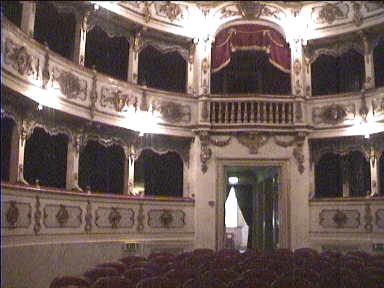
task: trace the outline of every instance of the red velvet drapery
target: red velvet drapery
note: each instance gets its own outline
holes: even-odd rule
[[[212,47],[212,73],[217,72],[230,63],[231,52],[235,52],[237,50],[254,50],[265,51],[269,56],[270,63],[279,69],[290,74],[291,58],[290,48],[281,34],[272,28],[265,26],[254,24],[244,24],[227,28],[219,32],[216,36],[214,44]]]

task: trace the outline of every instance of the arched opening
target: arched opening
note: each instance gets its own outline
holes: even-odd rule
[[[12,134],[15,128],[16,123],[15,122],[12,118],[5,117],[3,118],[2,116],[1,121],[1,181],[9,181],[10,165],[10,160],[12,140]]]
[[[186,88],[186,62],[182,56],[178,52],[162,53],[153,47],[151,46],[147,46],[140,52],[139,57],[138,79],[138,83],[153,88],[170,91],[184,93]]]
[[[312,95],[316,96],[349,92],[361,90],[365,77],[364,57],[360,54],[353,50],[350,50],[345,53],[337,57],[323,54],[318,57],[311,65]]]
[[[1,4],[1,13],[10,21],[14,24],[19,27],[21,26],[22,8],[22,4],[18,1],[2,1]]]
[[[348,153],[347,157],[349,164],[349,171],[350,169],[349,178],[349,196],[354,197],[361,197],[369,195],[371,190],[371,183],[370,179],[371,177],[370,168],[370,164],[369,162],[360,151],[353,151]]]
[[[109,37],[107,33],[102,30],[99,26],[95,26],[93,29],[87,32],[86,40],[85,63],[84,65],[89,68],[95,67],[97,71],[121,80],[127,81],[128,66],[129,46],[128,40],[124,37]]]
[[[42,128],[36,127],[28,140],[26,141],[24,161],[24,177],[28,183],[34,184],[38,179],[40,185],[43,186],[59,188],[65,188],[66,182],[67,155],[68,141],[68,136],[64,134],[50,135]]]
[[[34,33],[34,38],[43,45],[46,41],[51,50],[72,61],[74,46],[76,23],[75,15],[66,13],[59,13],[53,4],[48,2],[38,1],[36,3],[36,13]]]
[[[333,153],[325,153],[321,158],[315,166],[315,198],[325,198],[342,197],[343,193],[342,194],[343,189],[342,186],[343,182],[342,167],[342,161],[341,156]]]
[[[212,74],[211,91],[214,94],[254,93],[269,94],[291,94],[291,83],[290,74],[283,72],[270,63],[268,54],[263,51],[249,50],[251,51],[237,51],[232,53],[230,63],[224,68],[217,72]]]
[[[373,57],[375,76],[375,85],[376,87],[380,87],[384,86],[384,37],[378,44],[375,48],[373,52]]]
[[[108,147],[103,146],[98,141],[89,140],[85,146],[81,150],[79,160],[79,186],[86,191],[89,189],[93,192],[99,193],[116,194],[123,194],[124,180],[124,168],[125,154],[123,148],[120,146],[115,144]]]
[[[160,155],[149,149],[144,149],[135,163],[135,187],[144,187],[144,192],[146,196],[160,196],[183,197],[183,161],[179,155],[175,152],[167,152],[166,154]]]

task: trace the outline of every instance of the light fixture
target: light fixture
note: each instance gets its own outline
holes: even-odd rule
[[[39,111],[41,111],[43,109],[43,105],[40,103],[39,102],[37,109]]]
[[[196,37],[194,39],[193,37],[193,41],[192,39],[193,44],[197,45],[199,43],[199,39],[200,38]]]
[[[365,139],[369,139],[370,138],[370,134],[367,132],[364,136]]]
[[[94,9],[95,11],[99,10],[100,6],[98,4],[94,4]]]
[[[239,178],[237,177],[228,177],[228,180],[229,184],[234,185],[238,184],[239,182]]]

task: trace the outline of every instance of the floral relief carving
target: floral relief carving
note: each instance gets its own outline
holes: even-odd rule
[[[334,4],[328,3],[328,4],[320,8],[317,19],[316,18],[316,23],[321,24],[325,23],[330,24],[332,24],[336,19],[345,17],[345,16],[342,10],[338,5],[339,4]]]
[[[67,223],[69,219],[69,215],[68,211],[65,206],[66,205],[60,205],[60,208],[56,215],[57,222],[59,223],[60,227],[64,227]]]
[[[122,94],[122,91],[119,89],[111,89],[106,87],[102,87],[101,90],[100,101],[100,105],[103,107],[107,107],[108,103],[109,104],[118,112],[122,112],[123,108],[126,106],[133,105],[137,110],[137,106],[138,100],[136,96],[130,96],[127,94]]]
[[[138,212],[137,221],[137,232],[142,233],[144,229],[144,222],[145,218],[143,205],[144,204],[140,203]]]
[[[4,211],[4,217],[5,215],[4,221],[1,222],[1,228],[11,229],[28,228],[31,224],[31,214],[32,208],[30,203],[19,202],[12,200],[8,201],[1,201],[1,210]]]
[[[353,16],[353,20],[354,24],[358,27],[362,25],[363,21],[363,16],[361,12],[361,4],[356,1],[353,1],[352,4],[352,8],[354,13]]]
[[[258,132],[239,132],[236,137],[240,144],[244,145],[245,146],[249,149],[249,153],[252,154],[257,154],[259,149],[264,145],[266,144],[270,137],[269,135]]]
[[[115,207],[113,207],[112,206],[111,211],[108,217],[110,223],[112,227],[113,228],[117,228],[120,222],[122,217],[121,215]]]
[[[375,214],[376,216],[376,221],[375,221],[377,226],[382,229],[384,229],[384,209],[378,209]]]
[[[6,219],[7,223],[10,228],[16,228],[17,223],[20,215],[19,210],[16,205],[16,202],[14,201],[9,201],[9,206],[6,212]]]
[[[364,218],[365,222],[364,229],[368,232],[372,232],[373,228],[373,219],[372,210],[370,204],[366,204],[365,207],[365,213]]]
[[[151,6],[153,2],[151,1],[142,1],[142,2],[144,5],[143,10],[144,20],[147,24],[152,18],[152,15],[150,10],[150,6]]]
[[[343,229],[347,228],[351,229],[355,229],[359,228],[361,224],[360,221],[360,214],[358,210],[350,210],[328,209],[322,209],[319,214],[319,225],[327,229]]]
[[[61,204],[60,205],[52,204],[54,205],[49,204],[44,206],[43,213],[43,223],[46,228],[79,228],[82,223],[82,209],[78,206],[69,206]]]
[[[202,70],[204,74],[208,74],[206,73],[208,72],[210,68],[210,64],[208,63],[208,59],[205,57],[202,62],[201,67]]]
[[[296,58],[293,64],[293,70],[297,77],[300,74],[301,70],[301,64],[300,60]]]
[[[181,104],[168,101],[162,101],[164,102],[159,102],[153,103],[152,108],[153,111],[159,111],[161,116],[165,121],[172,122],[190,122],[191,120],[191,113],[189,105],[183,105]]]
[[[172,215],[169,210],[165,209],[164,208],[163,212],[160,217],[160,220],[164,228],[169,228],[172,223],[174,220]]]
[[[88,91],[88,84],[85,80],[81,80],[76,76],[70,72],[62,71],[61,72],[57,69],[56,69],[53,74],[53,79],[58,82],[61,91],[63,95],[67,96],[68,99],[75,99],[79,98],[79,100],[84,101],[86,100]],[[59,74],[59,76],[56,75]]]
[[[34,76],[34,79],[37,80],[39,72],[40,62],[38,58],[29,54],[24,46],[19,45],[10,39],[7,39],[5,45],[5,52],[4,63],[13,67],[17,72],[23,76]]]
[[[201,165],[201,169],[203,173],[206,173],[208,169],[207,162],[211,159],[212,155],[212,151],[210,147],[209,146],[209,135],[208,131],[201,131],[199,134],[200,142],[201,146],[200,157]]]
[[[153,209],[148,211],[148,226],[152,228],[163,228],[167,229],[174,228],[183,228],[185,225],[185,212],[181,210],[177,209],[178,210],[162,209]]]
[[[97,88],[97,79],[95,67],[94,66],[93,72],[94,74],[92,82],[92,88],[90,94],[90,101],[91,99],[90,108],[90,115],[93,120],[96,108],[96,103],[98,99]]]
[[[220,18],[221,19],[231,17],[237,16],[241,16],[242,14],[240,11],[236,10],[232,10],[227,8],[229,7],[223,7],[220,11],[222,15]]]

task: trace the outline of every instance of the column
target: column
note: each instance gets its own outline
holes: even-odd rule
[[[80,145],[81,142],[80,135],[73,135],[68,143],[67,160],[67,166],[66,185],[66,189],[70,191],[80,191],[78,192],[84,191],[79,187],[78,182],[79,159]]]
[[[36,10],[36,2],[34,1],[22,1],[22,10],[21,25],[21,29],[28,34],[33,37],[34,31],[35,20]]]
[[[76,20],[75,36],[74,47],[73,59],[74,63],[84,66],[85,60],[86,37],[87,31],[87,25],[88,18],[91,14],[91,10],[87,8],[87,10],[79,12],[75,14]]]
[[[11,183],[16,183],[28,185],[28,184],[24,178],[23,171],[24,167],[24,157],[25,147],[27,135],[27,124],[25,120],[23,120],[20,125],[14,125],[11,138],[10,166],[10,170],[9,179]]]
[[[134,158],[134,147],[131,143],[129,146],[124,148],[125,155],[124,168],[124,183],[123,194],[126,195],[133,195],[134,179],[134,165],[135,161]]]
[[[127,80],[129,83],[136,84],[138,83],[138,70],[139,52],[142,40],[142,35],[141,30],[131,37],[130,41],[129,54],[128,67]]]
[[[213,41],[213,37],[209,35],[200,38],[196,45],[194,66],[195,70],[194,77],[194,85],[198,96],[199,95],[210,94],[211,67],[211,46]]]

